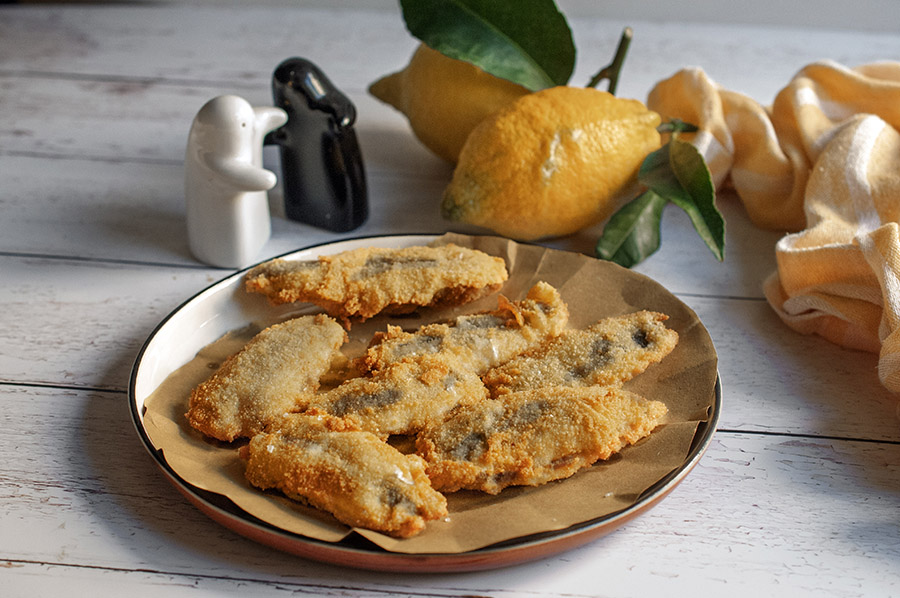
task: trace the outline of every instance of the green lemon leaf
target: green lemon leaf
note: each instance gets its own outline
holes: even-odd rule
[[[596,256],[630,267],[647,258],[659,248],[661,216],[664,206],[671,202],[686,212],[698,234],[718,260],[724,260],[724,219],[715,205],[715,190],[708,167],[699,151],[691,144],[678,138],[677,131],[691,130],[683,123],[674,123],[675,133],[669,143],[648,155],[640,167],[638,181],[649,189],[612,216],[597,244]]]
[[[724,260],[724,220],[715,205],[715,189],[707,166],[701,154],[692,144],[681,140],[676,135],[664,146],[647,157],[641,167],[639,174],[639,181],[686,212],[698,234],[718,260]]]
[[[669,201],[652,190],[648,190],[621,208],[611,216],[605,227],[603,233],[596,246],[596,253],[598,257],[629,268],[639,263],[657,251],[660,246],[660,226],[663,209]]]
[[[469,62],[494,75],[517,83],[533,91],[568,83],[575,65],[575,47],[570,29],[564,16],[557,8],[553,0],[524,0],[508,1],[486,0],[400,0],[404,20],[411,34],[432,48],[450,57]]]
[[[724,219],[715,204],[715,190],[708,167],[699,151],[691,144],[681,140],[676,136],[668,144],[671,169],[678,181],[683,192],[668,198],[674,203],[683,209],[689,216],[695,229],[715,256],[721,262],[724,258],[724,238],[725,232]]]
[[[654,188],[666,190],[674,186],[676,187],[680,185],[677,179],[671,169],[668,143],[657,150],[649,154],[642,163],[639,170],[638,179],[640,183],[650,188]]]

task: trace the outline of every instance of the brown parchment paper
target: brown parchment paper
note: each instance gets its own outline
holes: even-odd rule
[[[568,479],[533,488],[507,488],[497,497],[467,490],[448,495],[449,519],[430,522],[424,532],[411,539],[396,539],[370,530],[352,530],[325,513],[274,494],[253,489],[245,480],[237,446],[206,440],[188,425],[185,417],[190,389],[210,375],[226,356],[236,351],[260,329],[276,321],[254,322],[199,351],[197,358],[169,376],[145,402],[144,427],[150,439],[176,473],[195,487],[226,496],[244,511],[276,527],[314,539],[336,543],[355,531],[389,552],[447,554],[465,552],[526,535],[562,529],[619,511],[635,503],[643,491],[684,464],[699,422],[706,421],[715,406],[717,359],[711,339],[694,312],[659,284],[638,273],[587,256],[491,237],[474,237],[450,234],[438,238],[434,244],[453,242],[505,258],[510,272],[509,280],[499,292],[513,300],[522,298],[534,283],[543,280],[559,289],[570,310],[570,327],[583,328],[601,318],[649,308],[670,315],[668,325],[679,333],[679,344],[670,355],[627,384],[628,388],[651,399],[663,401],[669,409],[666,421],[647,438],[605,462],[600,462]],[[424,309],[408,318],[388,320],[410,330],[422,324],[495,307],[498,298],[494,295],[455,309]],[[387,318],[377,318],[350,328],[351,341],[345,348],[351,357],[362,350],[373,332],[384,328]]]

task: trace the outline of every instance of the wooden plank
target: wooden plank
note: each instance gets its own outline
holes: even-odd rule
[[[785,325],[764,301],[684,297],[685,302],[694,309],[709,331],[717,350],[723,389],[723,408],[718,428],[723,429],[900,441],[900,430],[897,425],[900,412],[897,397],[886,390],[877,379],[877,355],[841,348],[817,336],[798,334]]]
[[[862,30],[897,31],[898,24],[883,17],[894,8],[890,0],[864,0],[853,3],[847,2],[824,5],[814,0],[759,0],[751,6],[733,4],[726,6],[715,0],[676,0],[655,6],[623,0],[609,0],[599,3],[588,0],[558,0],[557,4],[568,14],[584,14],[608,19],[633,18],[667,22],[682,21],[690,23],[720,23],[756,25],[762,24],[777,27],[814,27],[828,29],[841,29],[850,28]],[[375,3],[379,0],[368,0]]]
[[[321,8],[285,9],[274,14],[270,9],[172,6],[163,11],[145,6],[82,6],[49,11],[36,7],[6,7],[0,30],[0,53],[3,71],[75,77],[113,77],[140,80],[164,79],[194,85],[199,81],[268,87],[272,71],[283,59],[300,54],[322,66],[338,86],[361,91],[359,73],[374,68],[385,72],[407,60],[416,42],[407,34],[396,7],[389,11],[356,11]],[[385,48],[402,49],[402,56],[383,63],[384,58],[392,55]]]
[[[219,270],[182,268],[176,269],[116,263],[99,263],[0,256],[0,269],[9,283],[0,288],[0,305],[6,324],[0,332],[0,381],[23,384],[41,384],[125,390],[135,355],[158,322],[184,301],[225,274]],[[718,351],[725,398],[720,427],[735,430],[752,430],[858,438],[900,440],[895,420],[896,398],[881,387],[875,374],[875,355],[841,349],[818,337],[798,335],[785,326],[762,300],[725,299],[690,296],[684,298],[707,326]],[[41,323],[34,324],[34,314],[40,314]],[[96,288],[106,289],[102,295],[95,293]]]
[[[253,87],[203,84],[187,85],[155,81],[141,82],[25,77],[0,73],[0,104],[6,108],[0,116],[0,156],[63,158],[120,163],[134,162],[176,166],[183,162],[188,133],[194,116],[206,101],[223,94],[237,94],[255,105],[269,105],[273,102],[268,84]],[[448,179],[452,168],[425,149],[412,135],[405,117],[365,92],[349,94],[359,113],[355,127],[368,173],[382,176],[387,172],[399,176]],[[278,150],[273,146],[266,149],[269,168],[277,168]],[[8,167],[15,173],[16,163]]]
[[[173,164],[120,163],[105,161],[0,156],[0,182],[5,190],[5,216],[0,223],[0,252],[127,260],[194,266],[202,266],[189,254],[185,216],[182,166]],[[388,177],[374,174],[368,177],[370,216],[366,223],[356,230],[339,234],[284,218],[281,187],[271,192],[272,238],[259,254],[259,261],[295,249],[336,239],[372,235],[389,229],[394,233],[443,233],[451,227],[440,216],[438,205],[444,183],[426,178]],[[462,232],[473,231],[473,227],[453,227]]]
[[[64,586],[67,596],[128,596],[132,598],[157,598],[163,594],[167,598],[215,598],[225,596],[243,597],[251,595],[255,598],[285,597],[303,594],[323,597],[384,596],[388,590],[380,588],[372,589],[362,584],[340,584],[336,579],[332,584],[310,583],[286,573],[273,579],[236,579],[232,577],[208,576],[200,574],[121,570],[98,567],[66,566],[0,561],[0,579],[8,596],[47,596],[58,592]],[[389,590],[388,595],[398,598],[432,597],[442,595],[430,589],[416,591],[401,587]],[[443,595],[453,596],[452,591]]]
[[[194,266],[202,265],[189,254],[184,216],[183,170],[179,164],[121,163],[110,161],[0,156],[0,183],[4,187],[5,217],[0,222],[0,252],[83,258],[116,259]],[[685,215],[672,206],[664,213],[662,250],[635,269],[677,293],[762,298],[761,283],[775,268],[773,247],[780,234],[753,228],[737,200],[724,197],[720,204],[726,219],[726,261],[718,263],[694,231]],[[444,221],[439,212],[440,198],[450,174],[445,172],[444,177],[373,174],[368,175],[370,218],[362,227],[347,233],[336,234],[284,218],[280,186],[270,193],[273,236],[257,257],[261,260],[301,247],[337,239],[370,235],[389,230],[396,234],[458,232],[490,235],[490,230]],[[603,227],[595,225],[567,238],[546,241],[545,245],[592,255]],[[279,168],[276,156],[269,154],[271,168]]]
[[[200,269],[173,269],[24,258],[0,257],[0,270],[3,274],[3,291],[4,325],[0,334],[0,381],[7,382],[119,389],[126,388],[132,363],[143,342],[162,318],[183,301],[218,278],[217,272]]]
[[[659,505],[609,536],[581,548],[541,561],[534,566],[464,575],[416,575],[376,574],[325,566],[281,554],[238,537],[193,509],[162,477],[134,437],[123,395],[118,393],[0,386],[4,410],[4,427],[18,433],[0,436],[0,450],[9,457],[0,484],[0,528],[17,543],[5,543],[0,558],[11,563],[0,574],[24,585],[36,571],[50,571],[60,580],[73,574],[77,584],[135,584],[138,591],[187,585],[211,592],[268,583],[296,591],[366,595],[377,592],[524,595],[647,595],[664,584],[670,595],[726,593],[730,595],[826,595],[836,587],[846,588],[841,596],[891,595],[900,589],[900,573],[893,565],[900,556],[900,545],[893,541],[900,498],[900,444],[813,439],[738,433],[718,433],[706,456],[680,486]],[[123,579],[123,571],[139,571]]]
[[[150,7],[82,6],[49,11],[32,7],[6,7],[0,28],[0,71],[50,75],[119,77],[143,80],[165,79],[193,85],[200,81],[265,87],[275,65],[288,56],[304,55],[323,67],[338,86],[358,93],[375,78],[404,66],[416,43],[403,26],[395,5],[385,10],[351,10],[340,7],[285,7],[275,13],[269,7],[170,6],[164,12]],[[629,18],[590,17],[577,12],[569,19],[580,55],[573,84],[582,85],[609,60],[623,26],[631,25],[636,33],[621,86],[624,96],[643,98],[656,81],[687,65],[701,65],[723,84],[768,102],[793,73],[806,63],[825,58],[855,64],[897,55],[900,42],[892,33],[836,31],[801,28],[775,28]]]

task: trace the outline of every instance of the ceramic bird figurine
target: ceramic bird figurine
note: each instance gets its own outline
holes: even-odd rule
[[[270,236],[271,226],[267,193],[277,182],[276,174],[262,167],[262,146],[266,135],[287,122],[287,114],[281,109],[270,106],[254,107],[243,98],[233,95],[222,95],[209,100],[197,114],[190,129],[185,160],[185,192],[188,234],[190,250],[198,260],[217,267],[240,268],[250,265]]]
[[[367,190],[361,151],[353,127],[356,117],[355,107],[349,99],[339,91],[316,65],[304,58],[291,58],[282,62],[273,73],[273,88],[274,104],[288,113],[288,123],[267,137],[267,142],[280,145],[282,180],[286,216],[291,219],[336,232],[353,230],[363,224],[368,216]]]

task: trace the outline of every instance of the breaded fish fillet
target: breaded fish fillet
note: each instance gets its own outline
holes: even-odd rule
[[[399,537],[410,537],[421,531],[428,521],[447,516],[446,498],[431,487],[422,459],[415,455],[405,455],[368,432],[360,431],[345,421],[327,416],[291,414],[282,419],[273,430],[254,436],[241,453],[247,459],[245,474],[251,484],[263,490],[274,488],[295,499],[331,513],[344,524],[380,531]]]
[[[493,396],[547,386],[579,386],[616,384],[629,380],[652,364],[660,361],[673,350],[678,341],[678,334],[664,325],[667,315],[649,311],[639,311],[631,314],[603,319],[584,330],[568,330],[533,350],[518,356],[486,373],[483,379]]]
[[[439,421],[451,410],[460,405],[487,399],[487,391],[478,375],[468,370],[451,369],[445,361],[433,356],[422,360],[398,362],[367,377],[351,378],[332,390],[306,395],[299,406],[315,412],[322,412],[351,421],[354,425],[382,437],[394,434],[413,434],[430,424]]]
[[[498,289],[508,276],[504,260],[473,249],[450,244],[437,247],[417,246],[397,249],[361,248],[329,256],[320,256],[317,261],[291,261],[278,259],[264,263],[250,270],[245,278],[246,291],[264,294],[272,303],[307,302],[316,304],[335,317],[365,319],[382,312],[395,313],[408,313],[420,306],[442,306],[463,304],[486,295]]]
[[[577,388],[546,388],[510,394],[456,409],[440,422],[420,433],[416,441],[416,452],[428,462],[427,471],[434,488],[443,492],[471,489],[494,494],[511,485],[537,485],[567,477],[599,460],[606,459],[624,447],[648,435],[662,420],[667,410],[662,402],[650,401],[617,387],[594,386]]]
[[[425,326],[413,334],[392,326],[358,363],[365,376],[348,380],[330,391],[308,394],[298,401],[298,410],[311,409],[347,419],[364,429],[383,437],[394,434],[413,434],[444,417],[446,413],[457,406],[483,400],[488,396],[480,375],[490,367],[560,332],[566,325],[569,313],[557,290],[545,283],[537,283],[522,301],[510,302],[501,297],[499,309],[492,312],[462,316],[451,324],[436,324]]]
[[[330,317],[321,314],[314,316],[304,316],[273,325],[260,332],[239,351],[228,358],[210,378],[200,384],[192,391],[186,416],[193,427],[208,436],[229,442],[239,437],[249,437],[263,430],[266,425],[292,409],[298,394],[312,392],[318,388],[320,378],[329,368],[347,337],[346,332],[340,324]]]
[[[395,326],[389,326],[387,332],[377,336],[368,350],[355,364],[363,372],[377,371],[395,363],[438,357],[454,370],[484,374],[487,370],[540,343],[561,333],[568,322],[568,309],[555,288],[543,281],[532,286],[524,300],[511,302],[500,296],[497,310],[478,314],[461,316],[449,324],[438,323],[426,325],[414,332],[406,332]]]

